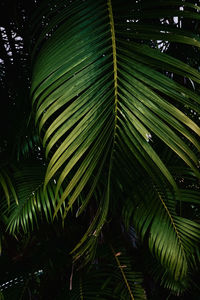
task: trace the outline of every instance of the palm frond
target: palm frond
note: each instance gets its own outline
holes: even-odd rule
[[[124,248],[122,249],[123,248],[114,249],[112,245],[110,245],[111,250],[114,258],[114,260],[117,266],[116,270],[114,273],[113,279],[114,279],[116,275],[116,278],[121,281],[117,285],[114,291],[115,295],[120,295],[121,299],[146,299],[146,295],[144,290],[142,287],[143,278],[142,277],[142,273],[133,271],[133,267],[131,265],[131,260]]]
[[[150,250],[156,257],[172,278],[169,284],[172,289],[176,281],[184,279],[187,275],[189,267],[200,233],[198,224],[177,214],[175,204],[177,200],[171,192],[166,196],[166,181],[177,191],[177,185],[174,175],[161,153],[159,144],[172,152],[190,168],[197,178],[199,162],[197,153],[200,149],[198,138],[200,130],[197,124],[185,114],[185,106],[199,112],[199,94],[186,86],[167,76],[167,72],[171,72],[175,75],[192,80],[197,86],[200,82],[200,73],[184,62],[166,53],[156,45],[158,40],[186,44],[192,47],[200,47],[199,35],[176,28],[170,24],[163,24],[161,19],[174,16],[198,20],[198,7],[184,1],[184,12],[179,9],[183,2],[178,0],[169,11],[169,2],[156,1],[152,3],[142,0],[139,4],[135,3],[108,0],[82,1],[77,0],[66,4],[60,0],[48,13],[38,11],[37,20],[44,17],[47,24],[43,29],[42,33],[38,38],[38,21],[35,28],[36,43],[33,52],[34,67],[31,92],[33,107],[36,113],[35,120],[44,147],[48,164],[44,184],[45,191],[37,191],[37,197],[44,208],[47,202],[47,212],[54,210],[54,217],[61,209],[65,217],[72,208],[82,192],[87,195],[80,207],[77,216],[84,210],[99,187],[102,177],[106,183],[97,202],[99,206],[93,219],[83,237],[72,251],[75,260],[83,256],[86,263],[94,259],[98,238],[109,212],[111,200],[114,196],[111,186],[123,181],[124,189],[131,185],[126,183],[128,177],[130,182],[137,183],[139,178],[150,177],[153,186],[147,194],[135,193],[133,218],[135,227],[144,239],[147,235]],[[35,213],[28,213],[35,200],[32,194],[29,206],[24,210],[23,225],[26,219],[31,221]],[[126,224],[132,216],[132,207],[126,210]],[[58,177],[55,192],[53,192],[51,182]],[[156,26],[152,25],[152,19],[160,24]]]
[[[57,185],[57,192],[62,185],[64,192],[59,205],[63,204],[66,198],[72,199],[68,206],[71,207],[93,174],[97,173],[97,168],[105,168],[101,160],[105,151],[109,149],[107,160],[111,166],[116,163],[118,156],[118,146],[123,143],[128,152],[132,153],[134,159],[139,160],[140,164],[150,175],[158,169],[175,188],[175,180],[154,149],[154,145],[150,143],[151,136],[155,135],[176,153],[199,177],[197,168],[198,160],[194,152],[181,137],[182,135],[199,149],[199,144],[191,129],[196,135],[200,132],[198,126],[168,99],[173,99],[174,103],[192,106],[198,109],[199,98],[196,93],[169,78],[163,74],[164,70],[172,71],[184,77],[188,77],[199,83],[200,75],[196,70],[179,60],[146,45],[141,45],[138,40],[151,40],[154,28],[148,24],[140,24],[143,20],[148,23],[148,18],[157,18],[169,15],[169,11],[158,2],[152,5],[152,10],[156,5],[160,8],[152,14],[151,7],[146,1],[141,1],[142,9],[137,12],[130,18],[128,10],[121,8],[120,2],[105,1],[101,0],[93,2],[94,1],[75,1],[65,6],[64,11],[58,15],[47,15],[46,41],[39,37],[37,47],[41,48],[39,52],[35,54],[35,66],[32,81],[32,92],[33,104],[36,110],[36,121],[46,149],[46,156],[50,158],[45,181],[46,186],[57,172],[61,171]],[[154,34],[155,39],[182,42],[199,47],[200,43],[197,36],[169,26],[168,31],[165,25],[160,24]],[[190,18],[198,19],[199,15],[195,11],[198,7],[194,7],[194,12],[187,12],[187,8],[192,6],[184,2],[185,11],[178,11],[181,1],[175,4],[175,8],[170,11],[170,15],[177,15]],[[127,26],[127,21],[138,17],[138,23],[131,22]],[[67,186],[65,180],[69,175],[73,178]],[[128,155],[126,151],[121,159]],[[132,8],[138,5],[133,3]]]
[[[84,257],[84,264],[86,264],[93,259],[94,259],[96,252],[96,247],[98,240],[99,235],[106,220],[107,214],[108,214],[109,204],[109,195],[110,191],[109,190],[110,182],[108,181],[106,189],[103,195],[101,196],[102,198],[95,216],[89,226],[86,232],[83,236],[79,242],[71,252],[74,256],[75,260],[81,258],[79,257]]]
[[[198,248],[199,240],[200,228],[199,224],[186,218],[179,216],[176,211],[176,206],[177,200],[189,196],[190,200],[194,197],[195,202],[197,194],[195,192],[183,191],[176,196],[168,192],[164,194],[158,191],[155,187],[153,188],[149,186],[149,192],[145,195],[141,194],[141,197],[135,198],[135,204],[130,205],[131,202],[129,200],[129,207],[124,208],[124,218],[129,226],[129,220],[133,217],[133,223],[136,229],[141,234],[142,240],[147,239],[148,241],[150,251],[155,255],[161,264],[171,275],[175,281],[183,280],[187,275],[189,267]]]
[[[129,299],[142,300],[146,299],[146,294],[143,286],[143,275],[140,271],[133,269],[135,268],[134,261],[134,257],[129,256],[125,248],[119,245],[122,243],[114,241],[114,243],[107,245],[103,245],[102,249],[98,248],[97,254],[93,262],[87,270],[78,270],[74,267],[73,275],[70,282],[70,289],[72,290],[67,293],[69,299],[118,299],[122,300]]]
[[[29,161],[19,165],[13,170],[12,179],[10,179],[9,183],[12,184],[12,190],[8,192],[7,196],[10,200],[10,205],[6,207],[2,205],[1,213],[7,217],[6,222],[7,228],[11,234],[18,233],[22,228],[24,232],[29,231],[35,224],[36,226],[39,219],[44,218],[49,222],[53,222],[53,214],[56,207],[55,194],[56,186],[54,181],[50,182],[49,183],[45,191],[43,190],[44,182],[45,167],[41,165],[40,161],[36,161],[32,162]],[[59,198],[62,191],[60,189]],[[17,203],[15,200],[16,197]]]

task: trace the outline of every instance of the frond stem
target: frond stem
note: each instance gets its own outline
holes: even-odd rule
[[[118,100],[118,80],[117,69],[117,58],[116,43],[115,30],[113,12],[111,0],[108,0],[107,4],[108,6],[109,17],[111,30],[112,47],[113,57],[113,61],[114,79],[114,114],[115,118],[114,131],[114,140],[113,145],[114,147],[116,135],[117,121]]]
[[[181,238],[175,223],[171,214],[169,210],[161,196],[159,192],[157,191],[159,198],[161,201],[170,219],[172,225],[176,234],[182,249],[183,249],[184,255],[185,253],[185,251],[182,243]]]
[[[122,267],[118,258],[116,255],[116,254],[111,244],[110,247],[112,251],[118,266],[119,267],[122,274],[124,280],[129,292],[131,299],[132,300],[134,300],[134,296],[133,295],[129,284],[125,274],[123,270],[123,267]]]

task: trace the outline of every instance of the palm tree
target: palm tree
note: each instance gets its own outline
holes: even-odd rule
[[[8,42],[9,48],[15,32],[22,33],[28,18],[31,25],[23,35],[23,50],[14,43],[11,62],[8,52],[2,51],[4,72],[1,79],[2,89],[15,109],[5,108],[16,128],[7,129],[1,144],[1,153],[2,160],[0,177],[2,198],[1,209],[2,237],[4,247],[9,253],[9,244],[18,244],[19,252],[11,255],[12,259],[20,264],[19,253],[26,257],[26,253],[30,253],[31,261],[22,273],[31,273],[27,280],[22,279],[24,291],[31,294],[35,290],[38,298],[43,300],[45,287],[59,278],[56,291],[49,299],[144,299],[160,299],[160,291],[166,299],[192,290],[196,294],[194,277],[199,271],[199,240],[200,236],[199,215],[199,140],[200,130],[197,124],[199,116],[199,86],[200,80],[198,54],[200,43],[198,32],[199,8],[195,1],[140,1],[102,0],[46,1],[33,1],[31,10],[16,1],[16,9],[23,18],[8,20],[2,31],[1,46]],[[25,97],[21,85],[8,86],[7,72],[14,64],[24,66],[19,72],[24,85]],[[32,275],[36,266],[45,266],[44,279]],[[27,95],[29,91],[29,71],[31,75],[31,107]],[[53,231],[58,243],[50,243]],[[43,248],[48,258],[42,256],[41,244]],[[48,248],[55,254],[53,260]],[[36,248],[36,254],[31,249],[33,244]],[[70,288],[65,288],[68,280]],[[17,243],[11,237],[17,238]]]

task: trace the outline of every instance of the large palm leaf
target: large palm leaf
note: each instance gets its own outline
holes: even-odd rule
[[[55,215],[65,202],[65,216],[83,190],[87,195],[85,203],[79,208],[79,214],[83,211],[96,188],[103,177],[105,183],[97,213],[79,246],[89,239],[89,246],[94,245],[93,241],[100,231],[106,219],[109,209],[109,204],[114,192],[111,188],[118,182],[126,186],[127,176],[129,181],[136,182],[143,176],[151,176],[152,184],[159,187],[159,191],[148,204],[148,209],[143,202],[136,225],[144,234],[151,225],[152,232],[149,245],[164,266],[169,268],[175,279],[184,277],[187,272],[187,253],[194,236],[187,237],[192,231],[196,238],[200,235],[198,226],[177,216],[174,204],[176,200],[167,202],[161,196],[168,184],[177,189],[175,180],[167,165],[167,160],[162,154],[163,148],[173,152],[198,176],[199,163],[197,153],[200,147],[197,137],[200,133],[199,127],[184,113],[184,109],[189,107],[199,113],[199,94],[182,84],[182,80],[173,80],[165,75],[170,72],[180,78],[189,78],[195,88],[200,82],[200,73],[185,63],[157,49],[156,40],[189,44],[192,47],[200,47],[199,36],[163,23],[162,18],[177,16],[181,18],[199,19],[198,7],[184,1],[173,1],[173,8],[171,1],[156,1],[152,4],[148,1],[130,2],[105,0],[91,1],[76,0],[68,3],[60,1],[54,3],[50,9],[39,12],[34,16],[35,22],[33,37],[38,35],[38,25],[40,18],[45,26],[36,42],[33,52],[34,70],[32,80],[32,92],[33,106],[36,112],[36,123],[46,151],[46,156],[49,161],[45,181],[46,188],[52,178],[57,177],[56,196],[62,186],[63,192],[55,211]],[[171,245],[168,249],[165,244],[166,237],[170,237]],[[84,245],[81,254],[88,252],[88,245]],[[162,214],[158,215],[158,208],[162,210]],[[176,258],[178,263],[173,265]]]
[[[187,144],[180,138],[180,133],[184,136],[199,149],[198,143],[194,136],[187,128],[188,127],[199,135],[199,129],[197,125],[172,104],[168,97],[178,102],[189,105],[199,101],[196,94],[158,72],[158,67],[168,69],[172,67],[174,72],[190,77],[199,83],[200,77],[198,72],[181,62],[145,45],[141,45],[137,41],[144,38],[140,31],[146,27],[133,24],[127,26],[128,11],[121,8],[120,2],[115,2],[113,8],[111,1],[84,2],[80,1],[75,1],[67,7],[60,14],[47,19],[47,39],[36,58],[32,88],[33,102],[36,108],[36,117],[46,150],[46,154],[50,159],[46,176],[46,185],[58,170],[62,170],[58,183],[58,189],[63,183],[68,174],[73,174],[71,182],[66,188],[60,203],[71,193],[69,209],[93,172],[102,165],[101,159],[107,151],[109,165],[107,173],[111,174],[112,165],[115,161],[119,145],[123,144],[139,161],[142,167],[150,173],[149,168],[152,168],[151,176],[158,168],[170,182],[175,185],[173,178],[149,141],[150,135],[156,135],[173,150],[196,172],[197,158]],[[150,17],[148,4],[144,1],[144,10],[139,12],[141,20]],[[165,14],[165,7],[159,9],[154,16],[161,17]],[[193,45],[195,39],[187,35],[186,42]],[[174,30],[170,28],[173,33],[173,40],[180,41]],[[163,39],[163,30],[159,29],[157,38]],[[190,13],[189,17],[198,18],[198,14]],[[170,40],[170,36],[167,30],[165,39]],[[200,46],[197,37],[194,45]],[[177,15],[177,8],[170,13]],[[152,65],[157,65],[156,69],[152,69]],[[184,31],[179,34],[184,35]]]

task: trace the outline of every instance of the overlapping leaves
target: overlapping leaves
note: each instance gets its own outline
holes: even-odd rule
[[[82,271],[76,273],[75,268],[74,269],[74,275],[73,279],[71,283],[71,290],[68,294],[69,299],[113,299],[117,299],[124,300],[128,299],[137,300],[146,300],[146,294],[142,285],[143,283],[143,276],[142,272],[136,271],[135,268],[135,263],[134,259],[129,256],[125,247],[120,246],[121,243],[115,241],[114,244],[104,245],[103,255],[97,256],[96,260],[97,262],[99,258],[99,263],[95,264],[95,263],[88,268],[88,272],[83,273]]]
[[[10,168],[9,172],[1,171],[5,179],[2,181],[3,176],[1,174],[1,183],[3,187],[5,195],[7,199],[7,204],[4,200],[1,205],[1,213],[6,219],[5,224],[10,233],[17,234],[21,229],[25,232],[29,231],[43,219],[45,219],[49,222],[53,222],[53,214],[56,207],[55,192],[56,187],[55,184],[55,180],[50,182],[49,183],[45,191],[43,190],[44,184],[45,167],[41,165],[41,161],[26,161],[15,167]],[[58,198],[63,191],[60,190]],[[62,211],[60,211],[61,215]]]
[[[36,123],[45,148],[48,165],[45,180],[45,187],[59,173],[56,189],[56,198],[61,187],[63,192],[55,210],[55,215],[65,202],[65,216],[73,205],[82,191],[88,194],[80,212],[85,209],[103,174],[106,184],[100,200],[100,207],[89,229],[89,233],[99,234],[108,214],[112,184],[123,179],[121,185],[125,184],[126,179],[121,173],[125,172],[134,183],[137,172],[135,166],[139,167],[139,172],[151,177],[153,185],[159,187],[148,198],[145,191],[135,217],[135,225],[143,236],[150,230],[149,247],[163,265],[170,270],[176,280],[185,276],[188,270],[188,253],[193,251],[190,247],[199,238],[199,228],[197,224],[176,215],[175,199],[171,200],[161,190],[162,183],[166,181],[177,190],[176,183],[159,151],[161,147],[171,150],[199,177],[199,163],[197,153],[200,148],[198,140],[200,129],[183,111],[186,106],[199,112],[199,94],[165,75],[167,71],[184,79],[188,78],[196,86],[200,81],[200,75],[198,71],[178,59],[151,47],[151,42],[159,40],[186,44],[192,47],[200,47],[199,36],[163,23],[163,18],[177,16],[181,18],[199,19],[198,7],[184,1],[175,1],[169,11],[170,2],[154,1],[125,2],[108,0],[84,1],[76,0],[62,6],[62,1],[56,4],[51,13],[43,16],[47,24],[37,41],[34,51],[34,69],[32,81],[32,92],[33,106],[36,112]],[[79,254],[83,254],[88,251],[87,233],[77,247],[84,245]],[[157,26],[152,25],[152,19],[156,22]],[[117,171],[123,165],[122,171]]]
[[[36,59],[32,82],[32,91],[33,103],[36,110],[36,118],[46,151],[46,156],[50,158],[45,181],[46,186],[57,172],[61,171],[57,185],[57,192],[62,185],[64,189],[58,208],[62,205],[66,198],[70,195],[70,200],[66,213],[97,169],[103,167],[102,157],[107,153],[110,167],[115,159],[114,154],[118,144],[124,144],[147,172],[153,167],[152,172],[158,169],[174,187],[175,182],[167,168],[154,149],[150,142],[151,136],[155,135],[182,158],[197,174],[198,159],[189,146],[181,138],[181,134],[199,149],[199,144],[191,130],[199,134],[198,126],[167,99],[171,98],[176,103],[188,104],[198,109],[199,98],[195,93],[161,74],[158,69],[170,70],[185,77],[190,77],[193,81],[200,82],[200,77],[197,71],[180,61],[145,45],[141,45],[138,40],[150,39],[152,34],[149,26],[145,38],[142,33],[146,25],[130,22],[127,26],[128,10],[120,8],[120,1],[116,3],[101,1],[75,1],[64,9],[58,16],[47,17],[46,35],[48,40],[40,46],[41,40],[37,47],[41,47]],[[194,46],[194,37],[177,29],[169,28],[173,35],[173,41],[179,42],[179,35],[186,35],[186,43]],[[166,39],[171,40],[168,31],[163,31],[162,24],[156,30],[156,39],[162,39],[166,34]],[[149,6],[144,0],[143,11],[139,11],[141,21],[149,18],[148,12]],[[161,6],[155,16],[164,14],[165,10]],[[72,179],[69,184],[65,185],[65,180],[70,174]],[[198,18],[198,14],[194,11],[189,17]],[[200,45],[196,36],[195,47]],[[137,157],[135,149],[140,152]],[[177,8],[171,12],[176,14]]]
[[[176,282],[179,283],[186,278],[188,271],[193,263],[193,258],[198,253],[200,228],[198,223],[181,216],[177,212],[180,208],[180,201],[196,203],[199,202],[199,193],[186,190],[182,190],[176,195],[174,195],[168,191],[164,193],[155,186],[148,184],[148,188],[145,196],[140,190],[132,200],[127,202],[127,207],[124,207],[123,215],[126,222],[132,220],[137,232],[141,235],[142,239],[147,241],[151,252],[152,252],[159,261],[163,267],[163,275],[165,278],[163,281],[165,285],[168,284],[171,289],[176,288]]]

